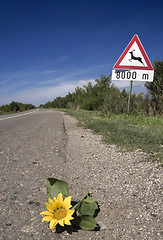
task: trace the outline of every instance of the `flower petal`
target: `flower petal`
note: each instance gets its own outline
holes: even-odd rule
[[[72,216],[75,211],[75,209],[70,209],[69,211],[68,209],[67,215],[68,217]]]
[[[54,219],[54,217],[50,216],[45,216],[42,220],[42,222],[46,221],[50,221]]]
[[[64,203],[70,205],[72,196],[69,196],[64,199]]]
[[[71,217],[70,216],[69,220],[73,220],[75,218]]]
[[[69,196],[65,198],[64,201],[64,207],[67,211],[71,206],[71,196]]]
[[[53,229],[56,225],[58,222],[56,219],[54,219],[50,221],[49,226],[49,227],[52,231]]]
[[[71,223],[68,218],[65,218],[65,224],[67,225],[71,225]]]
[[[54,214],[48,211],[44,211],[40,213],[40,215],[44,215],[53,216]]]
[[[73,220],[74,218],[70,216],[66,218],[69,220]]]
[[[50,198],[48,199],[49,205],[53,204],[53,200]]]
[[[53,201],[53,200],[49,198],[48,200],[50,207],[54,210],[56,209],[56,205],[55,202],[57,201]]]
[[[61,203],[62,205],[63,201],[62,193],[59,193],[57,197],[57,201],[58,201],[60,205]]]
[[[64,226],[64,222],[63,224],[64,220],[65,219],[60,219],[62,220],[58,220],[58,223],[62,226]]]
[[[51,211],[49,212],[54,212],[53,208],[47,203],[45,201],[45,203],[47,210]]]

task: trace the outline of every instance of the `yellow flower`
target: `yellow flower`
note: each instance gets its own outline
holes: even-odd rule
[[[53,200],[49,198],[48,201],[48,203],[45,202],[46,207],[48,211],[44,211],[39,214],[42,215],[47,215],[42,219],[42,223],[44,221],[50,221],[49,226],[51,230],[58,224],[59,224],[62,226],[64,226],[64,224],[68,225],[72,225],[71,224],[70,220],[73,220],[72,214],[73,214],[75,210],[69,208],[71,208],[72,207],[71,202],[71,196],[66,197],[63,201],[62,193],[58,193],[60,194],[57,196],[57,200],[54,196]]]

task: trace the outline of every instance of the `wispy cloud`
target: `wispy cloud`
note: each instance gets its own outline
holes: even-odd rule
[[[111,82],[119,88],[124,88],[130,86],[130,81],[124,81],[121,80],[117,81],[113,81]],[[144,86],[145,82],[144,82],[140,81],[142,82],[138,81],[134,81],[133,86]]]
[[[94,79],[83,79],[76,81],[72,82],[62,83],[56,86],[37,87],[22,91],[7,95],[7,94],[4,96],[0,96],[0,105],[4,104],[9,103],[14,100],[15,101],[17,101],[25,103],[29,103],[29,102],[34,104],[37,106],[48,101],[52,101],[55,98],[59,96],[64,96],[68,94],[68,92],[73,92],[77,86],[81,87],[89,82],[90,82],[94,83]]]
[[[46,74],[56,73],[56,70],[46,70],[41,73]]]
[[[81,87],[86,84],[90,81],[93,83],[96,78],[99,78],[101,73],[107,72],[107,77],[109,74],[109,69],[111,69],[112,65],[107,63],[107,64],[94,65],[86,67],[80,68],[66,68],[62,69],[52,66],[50,63],[45,66],[38,66],[13,73],[6,73],[0,74],[0,86],[1,84],[0,93],[0,105],[9,103],[14,100],[26,103],[32,103],[36,105],[47,102],[52,100],[58,96],[65,96],[69,92],[73,92],[77,86]],[[112,81],[119,89],[128,88],[130,84],[129,81]],[[63,57],[60,61],[64,59]]]
[[[36,85],[40,86],[53,85],[53,84],[57,85],[61,83],[62,82],[74,82],[74,81],[87,78],[86,76],[89,74],[91,74],[94,78],[94,79],[98,77],[94,72],[100,69],[104,69],[103,68],[107,69],[108,65],[109,64],[104,64],[102,65],[97,65],[84,68],[80,69],[74,69],[70,71],[69,69],[66,69],[63,71],[62,72],[59,70],[54,71],[50,70],[46,71],[50,74],[53,73],[54,73],[54,75],[52,74],[52,78],[50,79],[45,78],[44,79],[43,81],[38,82],[38,84]]]

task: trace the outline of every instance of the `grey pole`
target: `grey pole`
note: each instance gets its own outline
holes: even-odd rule
[[[133,81],[130,81],[130,88],[128,101],[127,112],[128,116],[130,112],[130,103],[132,91]]]

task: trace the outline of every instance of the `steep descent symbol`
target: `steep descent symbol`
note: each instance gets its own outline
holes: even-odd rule
[[[142,58],[140,57],[135,57],[133,54],[133,53],[135,50],[136,49],[132,50],[133,51],[129,52],[131,55],[131,59],[128,60],[131,62],[133,61],[131,60],[136,60],[140,62],[144,65],[143,61],[142,63]]]

